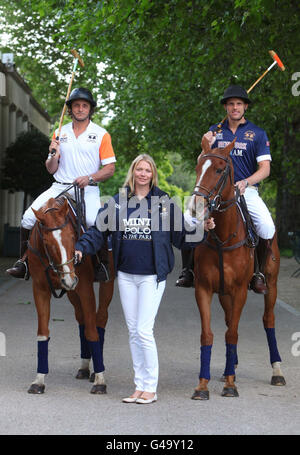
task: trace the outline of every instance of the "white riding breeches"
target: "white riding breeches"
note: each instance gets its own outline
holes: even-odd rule
[[[22,219],[21,226],[26,229],[32,229],[36,221],[36,219],[32,209],[39,210],[50,198],[54,198],[64,191],[68,188],[68,186],[54,182],[50,188],[37,197],[31,205],[24,213]],[[91,226],[94,224],[98,211],[100,208],[100,195],[98,186],[86,186],[84,189],[84,197],[86,209],[86,219],[87,227]],[[72,188],[67,192],[74,198],[74,188]]]
[[[134,379],[136,390],[151,392],[156,392],[159,370],[157,350],[153,333],[153,329],[156,315],[164,292],[166,281],[157,283],[157,275],[142,275],[130,274],[118,271],[118,281],[120,297],[129,334],[129,343],[132,357],[134,373]]]
[[[260,196],[257,189],[252,187],[248,187],[245,191],[244,195],[247,206],[249,212],[255,227],[257,234],[263,239],[272,239],[275,233],[275,226],[270,213],[266,205]]]

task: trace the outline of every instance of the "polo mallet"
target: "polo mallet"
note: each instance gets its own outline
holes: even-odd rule
[[[81,67],[84,67],[84,64],[77,51],[73,49],[73,50],[70,51],[74,57],[75,58],[72,71],[71,78],[69,84],[67,93],[63,109],[61,115],[59,123],[58,132],[58,136],[57,134],[56,140],[59,140],[61,130],[64,117],[67,105],[66,106],[66,101],[68,100],[71,90],[72,84],[73,82],[76,69],[78,62]],[[51,154],[52,155],[54,155],[56,151],[54,150],[56,149],[52,149]]]
[[[273,62],[266,70],[251,86],[247,91],[248,95],[252,90],[262,79],[273,67],[277,64],[280,70],[283,71],[285,70],[285,67],[280,59],[276,53],[272,50],[270,50],[269,53],[274,61]],[[219,123],[215,131],[219,131],[227,117],[227,115],[226,115],[223,120]]]

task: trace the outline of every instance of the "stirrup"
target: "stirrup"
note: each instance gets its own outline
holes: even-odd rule
[[[176,281],[175,286],[180,287],[193,287],[194,285],[194,274],[193,270],[186,268],[184,268],[181,273],[179,277]]]
[[[19,259],[14,263],[13,267],[10,268],[6,270],[7,273],[15,278],[23,279],[25,280],[29,280],[30,276],[29,268],[28,267],[27,260],[22,261],[24,260]],[[13,273],[10,272],[14,269],[18,269],[18,266],[21,265],[23,269],[24,266],[25,270],[20,270],[21,275],[19,276],[17,276]]]
[[[256,272],[258,273],[254,273],[248,287],[249,289],[254,291],[255,293],[262,294],[267,294],[268,292],[268,288],[267,288],[265,276],[260,272]]]

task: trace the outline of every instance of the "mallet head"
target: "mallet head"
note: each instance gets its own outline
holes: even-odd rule
[[[272,50],[269,51],[269,52],[274,61],[276,61],[280,70],[284,71],[285,69],[285,67],[280,59],[276,53]]]
[[[79,63],[81,67],[84,67],[84,65],[83,61],[76,50],[74,49],[72,49],[71,52],[73,56],[77,59],[78,59],[78,63]]]

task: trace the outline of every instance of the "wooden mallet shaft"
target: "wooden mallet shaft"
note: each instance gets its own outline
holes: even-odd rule
[[[71,78],[69,84],[67,93],[65,101],[67,101],[69,97],[71,90],[72,85],[74,78],[75,72],[77,65],[78,62],[81,67],[84,67],[84,63],[78,53],[75,49],[72,49],[71,52],[75,59],[74,62]],[[58,131],[58,135],[57,137],[59,138],[65,113],[66,109],[66,103],[65,103],[61,114]]]

